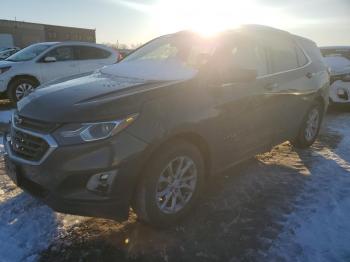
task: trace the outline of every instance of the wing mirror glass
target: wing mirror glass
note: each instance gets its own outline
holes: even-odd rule
[[[48,56],[44,58],[44,62],[48,63],[55,62],[57,61],[55,57],[52,57]]]

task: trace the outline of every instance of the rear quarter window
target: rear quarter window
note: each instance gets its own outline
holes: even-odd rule
[[[301,67],[307,64],[308,63],[308,59],[305,55],[302,49],[297,46],[296,45],[296,50],[298,63],[300,67]]]

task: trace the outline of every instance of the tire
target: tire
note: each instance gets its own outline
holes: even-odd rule
[[[292,143],[295,147],[300,148],[306,148],[311,146],[315,141],[316,140],[319,133],[324,113],[323,108],[320,104],[314,104],[308,111],[299,130],[297,137],[293,140],[292,139]],[[318,120],[312,121],[312,119],[316,119]]]
[[[23,78],[19,78],[12,81],[11,82],[8,89],[7,94],[8,98],[10,99],[12,103],[15,103],[34,90],[39,84],[36,80],[30,78],[24,77]],[[20,96],[18,91],[23,91],[23,95]]]
[[[145,173],[139,184],[135,194],[133,208],[137,215],[138,219],[153,226],[163,228],[177,223],[182,218],[189,213],[199,197],[203,189],[205,180],[204,169],[204,162],[200,151],[194,145],[178,139],[164,145],[155,153],[145,170]],[[185,167],[190,167],[182,174],[175,172],[180,170],[180,166]],[[174,174],[178,174],[178,180],[174,179],[173,183],[169,182],[177,176]],[[173,170],[173,176],[171,176],[170,165]],[[172,204],[175,197],[176,205]]]

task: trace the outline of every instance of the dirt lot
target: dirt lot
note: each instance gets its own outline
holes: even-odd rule
[[[189,217],[178,226],[165,230],[157,230],[138,223],[132,212],[129,221],[122,223],[104,220],[57,214],[14,186],[3,173],[3,166],[0,172],[0,243],[0,256],[6,261],[119,261],[127,260],[138,261],[350,261],[350,255],[350,225],[350,117],[350,112],[337,112],[328,113],[319,141],[309,150],[296,150],[288,143],[277,146],[270,152],[258,156],[230,170],[210,181],[202,200]]]

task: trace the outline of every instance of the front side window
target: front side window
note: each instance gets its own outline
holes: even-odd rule
[[[88,60],[93,59],[91,60],[100,59],[105,59],[107,58],[112,54],[108,51],[100,48],[85,46],[75,46],[76,54],[79,60]]]
[[[53,57],[57,60],[55,61],[66,61],[75,60],[73,49],[71,46],[62,46],[54,49],[46,54],[45,57]]]
[[[6,59],[8,61],[19,62],[28,61],[33,59],[37,57],[50,47],[51,45],[40,44],[36,44],[25,48],[14,54]]]
[[[237,69],[250,70],[255,70],[258,76],[266,75],[268,71],[267,68],[266,53],[264,47],[260,45],[252,39],[238,38],[234,39],[227,40],[221,47],[220,46],[214,55],[214,59],[218,67],[222,66],[222,70],[233,70]]]

